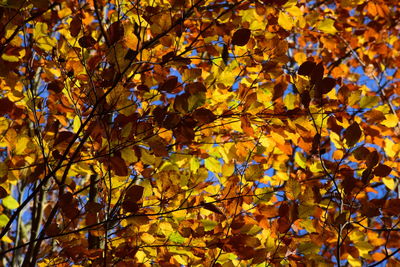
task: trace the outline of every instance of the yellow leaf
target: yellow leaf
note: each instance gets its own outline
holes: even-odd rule
[[[315,233],[316,231],[315,226],[314,228],[313,221],[310,219],[303,219],[305,220],[300,220],[299,225],[300,223],[300,226],[304,228],[308,233]]]
[[[296,96],[292,93],[288,93],[284,98],[284,103],[288,110],[291,110],[295,108]]]
[[[0,217],[0,227],[3,227],[8,223],[9,219],[5,214],[1,214]]]
[[[362,265],[360,259],[356,258],[354,258],[349,254],[347,259],[350,265],[354,267],[361,267]]]
[[[264,171],[261,165],[250,165],[246,170],[245,175],[245,179],[248,181],[252,181],[256,180],[261,179],[263,175],[263,171]]]
[[[285,138],[281,135],[277,133],[272,131],[271,134],[272,139],[278,144],[279,144],[283,145],[285,142]]]
[[[370,96],[366,95],[362,97],[360,101],[360,107],[363,108],[373,108],[375,106],[379,104],[379,101],[381,99],[377,96]]]
[[[1,239],[3,242],[7,243],[11,243],[14,241],[12,239],[7,236],[3,236]]]
[[[359,251],[360,252],[360,256],[366,258],[367,256],[368,258],[369,252],[375,247],[368,242],[364,241],[358,241],[354,243],[354,245]]]
[[[189,168],[191,172],[196,173],[200,166],[200,164],[199,160],[195,157],[191,157],[190,161],[189,162]]]
[[[27,137],[22,137],[18,139],[18,142],[16,142],[16,146],[15,153],[18,155],[24,154],[23,153],[27,147],[29,142],[30,142],[30,139]]]
[[[223,164],[222,167],[222,172],[223,176],[227,177],[232,175],[234,173],[235,169],[235,165],[232,163],[226,163],[228,164]]]
[[[287,197],[292,200],[293,200],[297,199],[301,192],[301,187],[298,181],[290,177],[286,184],[285,188]]]
[[[393,114],[388,114],[386,115],[385,116],[385,120],[381,122],[381,124],[389,128],[395,127],[398,123],[399,121],[397,115]]]
[[[123,160],[129,163],[133,163],[138,161],[138,156],[137,158],[136,153],[134,149],[130,147],[127,147],[121,150],[121,156]]]
[[[216,174],[219,173],[221,173],[221,166],[220,162],[216,159],[212,157],[208,157],[210,158],[205,159],[205,167],[210,171]]]
[[[17,56],[13,55],[4,54],[0,57],[4,60],[10,62],[18,62],[19,60],[19,58]]]
[[[171,224],[167,222],[161,222],[158,226],[158,227],[163,234],[168,237],[170,236],[170,235],[174,230]]]
[[[317,30],[318,29],[326,33],[330,34],[334,34],[338,31],[337,30],[334,25],[334,21],[335,22],[333,19],[329,19],[329,18],[324,20],[317,26]]]
[[[155,239],[154,236],[148,233],[143,233],[141,236],[141,240],[148,244],[150,244],[154,243]]]
[[[300,152],[296,152],[295,157],[295,159],[294,157],[296,163],[301,167],[304,169],[306,169],[306,159]]]
[[[286,30],[290,31],[292,28],[294,23],[292,18],[287,14],[286,13],[281,11],[279,14],[278,20],[278,24],[283,28]]]
[[[56,44],[57,43],[55,39],[55,38],[49,36],[48,33],[48,26],[47,24],[42,22],[38,22],[35,26],[33,33],[33,37],[36,42],[40,48],[46,51],[50,51]]]
[[[396,185],[395,181],[391,178],[387,177],[383,177],[382,180],[383,182],[386,186],[387,187],[391,190],[395,190],[396,186]]]
[[[317,254],[320,250],[320,246],[314,243],[310,242],[303,242],[298,245],[298,251],[303,254],[308,255]]]
[[[186,266],[187,264],[187,262],[182,256],[178,255],[174,255],[173,258],[180,264],[182,265],[180,266]]]
[[[385,140],[385,149],[384,149],[386,154],[390,157],[394,157],[399,150],[399,144],[395,144],[391,139],[387,138]]]
[[[11,210],[16,209],[19,207],[19,203],[11,196],[10,195],[2,199],[2,203],[5,208],[6,206],[6,208]]]
[[[299,7],[295,6],[291,6],[291,7],[286,9],[286,11],[290,14],[295,17],[298,17],[302,16],[303,12],[301,11]]]
[[[73,132],[76,133],[77,133],[79,129],[81,126],[81,121],[80,117],[76,115],[74,118],[73,123]]]

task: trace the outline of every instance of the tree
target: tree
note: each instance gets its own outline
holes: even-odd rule
[[[334,265],[375,266],[381,263],[398,264],[400,245],[399,146],[400,64],[399,2],[394,0],[328,0],[233,0],[223,1],[185,0],[156,1],[96,0],[83,1],[73,0],[6,0],[0,2],[0,130],[1,134],[0,191],[0,257],[4,266],[68,266],[72,264],[87,266],[183,266],[221,266]]]

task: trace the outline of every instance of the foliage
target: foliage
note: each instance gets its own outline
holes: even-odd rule
[[[183,266],[229,266],[332,265],[373,266],[385,261],[396,265],[400,245],[399,226],[400,200],[398,182],[399,171],[400,53],[399,2],[395,0],[366,1],[362,0],[228,0],[224,1],[190,0],[149,1],[105,0],[2,0],[0,4],[0,130],[1,134],[0,191],[0,256],[4,266],[68,266],[73,264],[87,266]]]

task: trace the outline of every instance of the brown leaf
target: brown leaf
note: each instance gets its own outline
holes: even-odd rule
[[[344,133],[344,137],[346,140],[347,145],[350,147],[354,146],[359,140],[361,138],[362,132],[357,122],[353,122],[345,131]]]
[[[336,79],[331,78],[327,77],[321,80],[318,84],[316,90],[320,91],[322,94],[326,94],[328,93],[335,87],[336,83]]]
[[[241,125],[242,130],[243,128],[244,133],[245,133],[250,136],[254,136],[254,131],[252,127],[251,128],[251,123],[248,117],[246,116],[242,116],[240,117]]]
[[[78,217],[80,213],[79,209],[77,207],[73,206],[65,206],[63,210],[64,213],[66,217],[72,220]]]
[[[288,217],[279,217],[277,221],[278,225],[278,229],[277,229],[279,233],[285,233],[290,229],[291,225],[291,223],[289,221]]]
[[[64,83],[59,80],[53,80],[55,81],[51,81],[48,85],[47,88],[48,90],[53,92],[57,94],[58,93],[62,92],[62,91],[64,87]]]
[[[178,78],[175,76],[169,76],[164,83],[161,84],[158,89],[160,91],[164,91],[169,93],[171,92],[177,87],[178,83]]]
[[[0,99],[0,116],[3,116],[5,114],[12,112],[12,111],[14,107],[15,106],[13,102],[12,102],[6,97]]]
[[[372,168],[376,166],[378,164],[379,160],[380,160],[379,155],[377,151],[373,151],[368,154],[367,159],[366,166],[367,164],[368,168]]]
[[[252,32],[248,29],[243,28],[238,30],[233,34],[232,40],[232,44],[235,45],[239,46],[243,46],[247,44],[250,38],[251,33]]]
[[[70,26],[70,33],[72,37],[77,37],[81,29],[82,24],[82,20],[80,15],[76,15],[71,21]]]
[[[58,235],[60,232],[60,230],[57,224],[56,223],[52,223],[46,228],[45,233],[48,237],[49,235],[49,237]]]
[[[362,182],[365,184],[367,184],[373,177],[372,172],[372,168],[369,167],[363,171],[361,178],[362,178]]]
[[[345,176],[341,184],[342,188],[343,187],[345,194],[350,194],[355,187],[357,182],[357,178],[356,180],[353,176],[347,175],[349,176]]]
[[[392,169],[392,168],[388,166],[383,164],[380,164],[374,168],[374,175],[382,177],[386,177],[387,176],[391,173]]]
[[[85,206],[86,211],[90,212],[95,213],[99,212],[101,210],[102,206],[101,204],[93,201],[89,201]]]
[[[166,141],[162,138],[158,136],[155,136],[149,140],[147,142],[153,151],[155,156],[160,157],[164,157],[168,156],[168,152],[167,145]]]
[[[222,215],[224,215],[219,209],[219,208],[214,205],[215,204],[209,203],[203,203],[202,206],[206,209],[215,213]]]
[[[139,209],[139,205],[134,201],[127,199],[123,201],[122,206],[123,210],[126,212],[136,213]]]
[[[341,213],[340,215],[336,217],[334,224],[336,225],[340,225],[345,223],[347,220],[347,214],[345,213]]]
[[[192,83],[188,84],[185,88],[185,91],[193,95],[194,95],[201,92],[206,92],[207,90],[203,83],[199,82],[194,82],[196,83]]]
[[[321,62],[317,64],[313,70],[310,77],[311,77],[311,83],[313,83],[315,84],[321,81],[323,77],[324,71],[324,67],[322,63],[323,62]]]
[[[273,101],[283,96],[285,89],[287,88],[287,84],[281,82],[281,83],[276,84],[274,87],[273,93],[273,97],[272,99]]]
[[[188,105],[188,100],[190,96],[188,93],[184,93],[184,94],[177,95],[175,98],[173,106],[176,111],[182,113],[182,114],[186,114],[188,111],[189,103]]]
[[[353,153],[354,157],[358,160],[365,160],[369,154],[371,152],[368,149],[362,146],[359,147],[353,151]]]
[[[298,74],[301,75],[307,76],[311,75],[311,74],[316,66],[316,63],[311,61],[306,61],[299,67],[298,72]]]
[[[195,136],[195,134],[193,128],[184,125],[180,125],[173,130],[173,133],[178,143],[183,144],[190,144],[193,140]]]
[[[128,199],[132,201],[137,202],[142,198],[144,190],[144,187],[138,185],[134,185],[128,189],[127,190],[125,195],[125,199]]]
[[[117,156],[114,156],[110,158],[110,164],[113,171],[114,169],[115,175],[120,176],[127,176],[128,174],[128,169],[125,162],[122,158]]]
[[[181,119],[181,118],[178,114],[174,113],[167,113],[167,114],[164,121],[163,122],[162,126],[167,129],[169,130],[173,129],[180,123]]]
[[[320,134],[316,134],[313,139],[311,152],[309,153],[313,154],[317,154],[318,153],[318,149],[320,144],[321,135]]]
[[[311,101],[311,98],[308,90],[303,91],[300,95],[301,99],[301,102],[305,108],[308,108]]]
[[[228,46],[225,43],[223,46],[222,54],[221,56],[225,65],[227,65],[229,56]]]
[[[4,187],[0,186],[0,199],[5,198],[8,194],[5,188],[4,190]]]
[[[328,119],[327,124],[328,122],[328,128],[330,129],[339,135],[343,128],[343,127],[337,124],[337,118],[333,116],[330,116]]]
[[[84,48],[89,48],[93,47],[96,43],[96,41],[92,36],[88,35],[81,37],[78,41],[79,45]]]
[[[137,55],[138,55],[138,52],[134,50],[130,49],[129,48],[124,58],[126,60],[135,60]]]
[[[193,118],[197,121],[203,124],[205,124],[213,122],[216,118],[216,117],[213,112],[207,109],[203,108],[199,108],[193,112]]]
[[[124,28],[120,22],[121,21],[117,21],[113,23],[112,23],[108,29],[107,31],[109,38],[110,44],[112,45],[114,44],[123,38],[124,34]]]

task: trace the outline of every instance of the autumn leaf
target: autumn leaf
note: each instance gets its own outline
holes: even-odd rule
[[[90,35],[86,35],[82,37],[78,40],[79,45],[84,48],[89,48],[93,47],[96,43],[95,39],[91,36]]]
[[[334,25],[335,21],[332,19],[326,18],[328,19],[325,19],[318,24],[317,29],[318,29],[326,33],[330,34],[334,34],[338,31],[337,30]]]
[[[301,64],[298,70],[298,74],[300,75],[304,75],[308,76],[312,74],[313,70],[316,68],[317,64],[315,62],[309,61],[305,61],[305,62]]]
[[[345,131],[344,133],[344,137],[346,141],[346,144],[350,147],[354,146],[359,140],[361,138],[362,134],[362,132],[358,124],[358,123],[355,122],[349,126]]]
[[[144,263],[160,266],[281,266],[379,265],[383,261],[393,265],[398,254],[383,253],[398,246],[398,218],[400,203],[398,196],[399,117],[400,112],[399,67],[400,44],[396,16],[400,1],[327,1],[264,0],[252,2],[194,1],[94,1],[0,0],[1,45],[0,50],[0,239],[2,243],[1,258],[10,259],[10,264],[29,266],[76,265],[138,266]]]
[[[388,176],[391,172],[392,170],[393,169],[388,166],[383,164],[380,164],[374,168],[374,173],[373,171],[374,175],[375,175],[383,177]]]
[[[70,30],[71,36],[76,37],[77,37],[79,33],[81,30],[82,23],[82,19],[81,19],[80,15],[76,15],[71,21],[70,26]]]
[[[223,215],[224,215],[214,204],[210,203],[204,203],[202,206],[206,209],[218,214]]]
[[[232,37],[232,44],[235,45],[239,46],[243,46],[247,44],[250,38],[251,32],[249,29],[242,28],[234,32],[233,36]]]
[[[5,187],[0,186],[0,199],[1,199],[5,198],[8,194],[6,190],[6,189],[3,188]]]
[[[3,198],[2,199],[2,205],[6,208],[12,210],[13,210],[19,207],[19,203],[11,196],[9,196],[11,195],[7,196]]]

